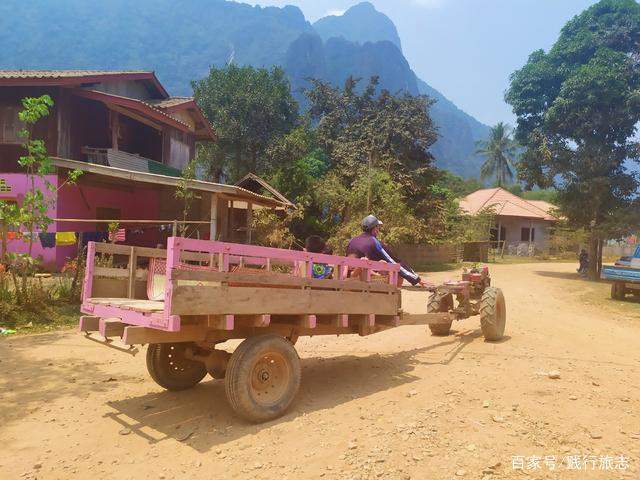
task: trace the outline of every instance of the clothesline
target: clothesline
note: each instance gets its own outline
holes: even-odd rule
[[[139,225],[138,228],[131,227],[123,228],[118,228],[115,232],[73,231],[39,232],[33,232],[34,240],[39,240],[43,248],[52,248],[56,246],[67,246],[79,244],[78,241],[84,245],[89,241],[101,241],[124,242],[129,234],[143,234],[145,230],[159,228],[160,232],[167,231],[172,231],[173,236],[177,235],[178,226],[187,225],[208,225],[212,223],[211,221],[190,221],[168,220],[137,220],[129,219],[125,220],[107,219],[73,219],[53,218],[55,222],[85,223],[96,224],[94,223]],[[25,239],[30,235],[25,232],[21,232],[10,231],[5,233],[7,240],[15,240],[20,236]],[[158,226],[143,227],[140,225],[156,225]]]
[[[161,220],[134,220],[128,219],[126,220],[110,219],[105,220],[101,219],[76,219],[54,218],[52,220],[57,222],[86,223],[115,223],[152,224],[171,224],[175,223],[180,224],[205,224],[210,225],[216,221],[205,221]]]

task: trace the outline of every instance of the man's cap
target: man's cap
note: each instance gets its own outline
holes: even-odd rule
[[[368,231],[378,226],[383,225],[383,221],[382,223],[378,218],[373,215],[369,215],[362,220],[362,226],[363,230]]]

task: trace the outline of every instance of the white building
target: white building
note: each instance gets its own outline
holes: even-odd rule
[[[531,254],[535,251],[548,251],[548,242],[550,231],[558,220],[552,213],[556,207],[548,202],[542,201],[526,200],[517,196],[502,188],[493,188],[489,189],[482,189],[472,193],[460,200],[460,208],[470,216],[491,208],[496,216],[496,223],[491,232],[491,239],[498,248],[504,249],[505,253],[522,255]]]

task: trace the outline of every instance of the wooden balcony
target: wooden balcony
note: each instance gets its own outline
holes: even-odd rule
[[[149,173],[159,174],[167,176],[179,177],[182,173],[178,170],[161,163],[136,154],[133,154],[120,150],[108,148],[101,148],[83,147],[82,152],[86,157],[86,161],[89,163],[117,168],[125,170]]]

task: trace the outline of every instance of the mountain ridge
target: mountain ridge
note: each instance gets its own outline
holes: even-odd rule
[[[427,95],[437,101],[431,108],[431,115],[439,129],[440,138],[432,148],[437,164],[463,176],[478,176],[482,158],[475,153],[477,142],[488,137],[490,128],[462,110],[440,92],[418,77],[410,68],[403,74],[407,83],[405,90],[410,93]],[[339,16],[328,16],[316,21],[313,26],[323,38],[333,35],[324,41],[328,42],[340,38],[364,45],[370,42],[392,42],[402,53],[400,40],[394,24],[387,16],[380,12],[369,2],[362,2],[352,7]],[[361,27],[366,23],[366,28]],[[393,27],[391,31],[389,24]]]
[[[377,11],[371,3],[365,1],[352,6],[341,15],[332,15],[321,18],[311,25],[325,42],[330,38],[341,36],[348,40],[358,43],[365,43],[372,40],[379,41],[387,40],[395,45],[402,51],[401,41],[394,23],[389,18]]]
[[[284,68],[291,81],[294,95],[305,106],[303,91],[310,76],[340,86],[349,75],[366,79],[372,75],[380,76],[380,86],[393,92],[426,93],[439,100],[432,108],[432,115],[442,137],[433,148],[439,166],[465,176],[477,176],[480,163],[474,155],[474,129],[482,130],[477,121],[460,110],[430,86],[421,84],[402,53],[400,40],[393,22],[368,3],[357,4],[335,20],[324,30],[325,40],[298,7],[261,7],[221,0],[123,0],[57,0],[54,6],[50,0],[4,0],[0,5],[0,69],[144,69],[156,71],[162,82],[173,95],[191,94],[190,82],[207,76],[211,64],[220,67],[232,61],[238,64],[269,68],[278,65]]]

